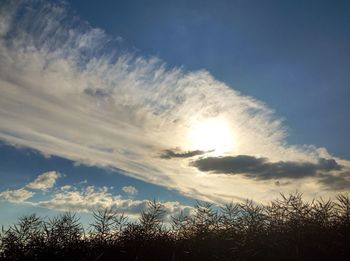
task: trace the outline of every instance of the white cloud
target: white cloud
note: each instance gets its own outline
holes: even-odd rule
[[[26,187],[32,189],[41,190],[45,191],[51,188],[55,185],[56,180],[61,176],[60,173],[59,173],[55,171],[49,171],[40,175],[32,182],[26,185]]]
[[[8,190],[1,192],[0,193],[0,199],[15,203],[22,203],[26,201],[28,199],[32,197],[35,193],[27,190],[23,188],[15,190]]]
[[[285,139],[287,134],[282,122],[270,108],[253,98],[245,96],[216,80],[207,71],[184,72],[177,68],[169,69],[156,58],[147,59],[126,54],[118,56],[109,53],[103,47],[110,39],[99,29],[89,28],[84,22],[77,26],[69,23],[69,16],[63,8],[52,8],[52,3],[41,3],[31,9],[22,9],[18,14],[15,7],[0,9],[1,28],[0,41],[0,140],[35,149],[46,155],[55,155],[85,164],[118,169],[126,175],[177,190],[186,195],[206,200],[223,201],[240,198],[257,198],[262,201],[277,197],[279,192],[301,191],[306,196],[314,196],[315,190],[321,195],[335,194],[314,179],[305,179],[277,187],[274,180],[261,182],[241,176],[208,175],[189,165],[190,159],[165,160],[158,156],[162,150],[177,148],[187,151],[192,149],[186,137],[191,125],[206,118],[217,117],[226,121],[234,133],[232,155],[249,155],[268,158],[271,162],[282,161],[303,161],[318,162],[320,157],[333,158],[326,150],[310,146],[292,146],[287,144]],[[80,198],[82,194],[62,193],[60,201],[69,196]],[[336,159],[341,164],[350,167],[349,161]],[[6,32],[11,32],[11,37],[6,37]]]
[[[2,199],[11,202],[18,203],[22,203],[27,201],[27,200],[35,195],[35,192],[34,192],[27,190],[27,188],[32,189],[45,191],[53,187],[55,183],[57,178],[61,176],[60,175],[59,173],[55,171],[50,171],[42,174],[37,177],[34,181],[29,183],[23,187],[19,189],[15,190],[8,190],[1,192],[0,193],[0,199]],[[68,189],[71,187],[69,186],[65,186],[64,189]]]
[[[125,186],[121,189],[126,193],[132,195],[134,195],[138,193],[138,190],[133,186]]]
[[[65,191],[69,190],[73,187],[70,185],[65,185],[61,187],[60,190]]]
[[[147,207],[149,200],[143,199],[135,199],[125,198],[121,195],[114,195],[110,192],[108,187],[103,186],[98,188],[94,186],[89,186],[79,189],[76,187],[69,185],[64,185],[50,194],[48,200],[30,200],[36,193],[23,188],[15,190],[8,190],[0,192],[0,200],[3,200],[14,203],[25,203],[33,206],[46,208],[61,211],[88,212],[99,209],[112,208],[116,209],[119,213],[124,213],[132,218],[137,218],[141,212],[143,210]],[[193,209],[191,206],[184,205],[177,201],[167,201],[162,203],[166,212],[166,220],[171,220],[171,216],[176,216],[182,212],[185,214],[190,214]],[[131,191],[135,193],[136,188],[129,186],[126,190]],[[41,174],[36,180],[41,176]]]
[[[93,186],[89,186],[81,190],[65,189],[53,194],[51,199],[45,201],[33,202],[33,205],[56,210],[66,211],[87,212],[98,209],[113,208],[122,213],[124,213],[129,216],[138,216],[142,210],[146,208],[149,201],[147,200],[126,199],[119,195],[113,195],[107,187],[97,188]],[[181,211],[186,214],[190,214],[192,207],[183,205],[176,201],[166,201],[168,202],[163,202],[167,215],[168,220],[172,216],[178,215]]]

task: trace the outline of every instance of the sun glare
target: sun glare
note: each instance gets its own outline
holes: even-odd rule
[[[193,150],[214,151],[212,152],[219,155],[231,151],[233,148],[233,134],[227,122],[222,119],[211,118],[200,122],[196,123],[189,129],[188,136],[188,141],[190,149]]]

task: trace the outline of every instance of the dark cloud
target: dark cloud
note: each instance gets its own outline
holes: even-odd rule
[[[110,97],[110,93],[106,90],[101,88],[85,88],[83,92],[87,95],[94,97],[105,98],[106,98]]]
[[[283,182],[278,180],[277,181],[276,180],[274,184],[279,187],[282,186],[290,185],[292,183],[288,181],[283,181]]]
[[[200,155],[207,153],[207,151],[203,151],[199,150],[183,152],[178,152],[171,150],[164,150],[160,157],[164,159],[179,158],[188,158]]]
[[[341,173],[340,173],[337,175],[322,175],[319,181],[319,183],[320,183],[331,190],[346,190],[350,188],[350,173],[349,171],[345,171]]]
[[[325,159],[321,158],[318,163],[304,162],[281,161],[277,162],[269,162],[267,158],[258,158],[253,156],[243,155],[238,156],[216,157],[209,157],[196,160],[190,164],[202,171],[235,175],[236,174],[241,174],[251,178],[263,180],[285,178],[297,179],[312,176],[317,176],[321,173],[326,173],[335,170],[341,170],[343,167],[337,163],[334,159]]]

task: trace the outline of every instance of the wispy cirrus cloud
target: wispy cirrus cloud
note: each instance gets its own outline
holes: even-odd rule
[[[178,68],[169,68],[157,58],[142,58],[129,53],[100,29],[91,27],[68,12],[64,4],[41,1],[4,1],[0,6],[0,119],[0,139],[9,143],[36,149],[45,155],[56,155],[84,164],[111,168],[138,179],[175,189],[186,195],[207,200],[228,200],[235,197],[251,197],[264,199],[275,194],[274,181],[265,180],[258,182],[246,176],[238,177],[208,174],[190,165],[190,156],[201,156],[201,152],[190,146],[187,134],[194,124],[208,118],[220,117],[226,121],[235,134],[234,149],[226,156],[243,155],[268,158],[271,163],[306,161],[317,165],[320,159],[334,160],[346,170],[350,168],[349,162],[332,156],[325,149],[312,146],[302,146],[288,145],[285,140],[287,133],[282,120],[267,106],[254,98],[243,95],[216,79],[208,71],[185,72]],[[307,195],[314,191],[327,194],[336,189],[325,183],[321,186],[312,176],[282,187],[287,191],[298,189]],[[339,175],[339,170],[335,169],[326,173],[330,177]],[[172,151],[168,148],[179,148],[185,153]]]

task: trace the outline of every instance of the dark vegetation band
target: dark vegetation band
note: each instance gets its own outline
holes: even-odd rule
[[[350,198],[346,195],[339,195],[336,200],[315,200],[311,202],[304,202],[300,193],[287,196],[282,196],[266,205],[258,205],[250,201],[240,204],[229,204],[220,208],[208,203],[196,203],[193,212],[190,216],[180,215],[172,218],[170,223],[164,223],[165,210],[161,203],[153,201],[149,202],[147,209],[141,212],[140,218],[135,222],[128,221],[127,217],[112,208],[93,211],[94,222],[85,230],[76,214],[68,212],[50,219],[43,219],[34,214],[19,218],[18,223],[2,230],[0,240],[0,260],[123,260],[127,261],[156,260],[166,261],[205,260],[350,260]]]

